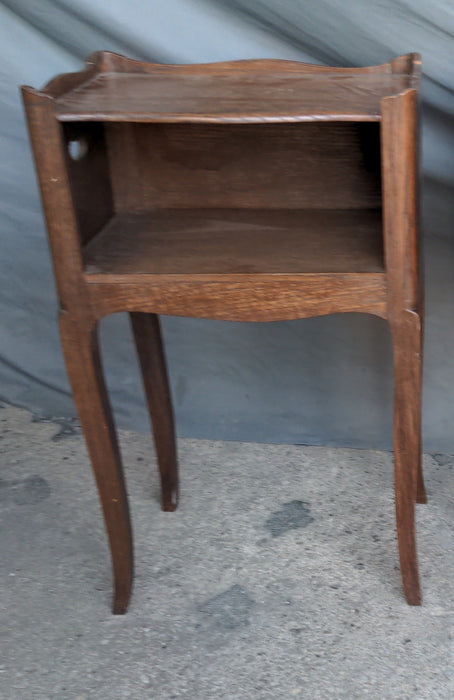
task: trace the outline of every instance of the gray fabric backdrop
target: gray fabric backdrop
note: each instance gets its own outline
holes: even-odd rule
[[[378,64],[404,52],[419,51],[423,58],[424,235],[426,240],[427,302],[424,413],[425,448],[430,450],[454,452],[454,258],[452,240],[454,200],[454,5],[448,0],[386,0],[363,2],[348,0],[230,0],[116,0],[5,0],[0,3],[0,265],[0,395],[7,401],[27,407],[41,415],[74,415],[56,329],[56,301],[42,217],[18,89],[21,82],[38,87],[55,74],[81,68],[81,59],[94,50],[109,49],[137,58],[163,62],[197,62],[256,57],[276,57],[339,65]],[[388,447],[391,443],[392,374],[390,342],[386,325],[377,318],[353,314],[271,324],[241,324],[169,318],[163,319],[179,435],[210,438]],[[119,425],[148,430],[141,385],[126,317],[117,314],[103,321],[102,335],[106,370]]]

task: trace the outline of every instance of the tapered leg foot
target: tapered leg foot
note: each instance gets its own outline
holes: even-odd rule
[[[131,594],[133,574],[133,554],[132,535],[127,498],[120,455],[100,360],[96,325],[89,320],[62,311],[59,321],[62,344],[68,373],[76,406],[93,468],[101,503],[110,546],[113,567],[114,589],[113,612],[119,614],[126,612]]]
[[[417,561],[415,523],[415,501],[424,495],[421,466],[421,325],[419,316],[415,312],[405,311],[400,316],[398,320],[391,323],[394,354],[394,380],[395,386],[394,409],[394,456],[395,490],[397,532],[401,571],[405,596],[409,605],[420,605],[421,597]],[[422,490],[418,491],[418,483]]]
[[[130,318],[142,374],[146,398],[149,410],[153,432],[161,482],[162,505],[163,511],[174,511],[178,503],[179,486],[177,456],[173,410],[159,320],[158,315],[143,313],[131,313]]]

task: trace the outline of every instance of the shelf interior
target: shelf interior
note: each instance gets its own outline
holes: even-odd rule
[[[132,275],[226,275],[259,274],[355,273],[384,272],[381,209],[332,210],[328,209],[280,210],[246,209],[160,209],[138,212],[125,212],[114,215],[96,236],[84,246],[83,253],[85,270],[88,280],[111,277],[126,277]]]

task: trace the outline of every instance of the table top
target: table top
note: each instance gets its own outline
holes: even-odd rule
[[[243,123],[315,121],[379,121],[381,112],[380,103],[383,98],[397,95],[418,85],[419,75],[416,55],[403,56],[388,64],[366,68],[332,68],[282,60],[252,60],[192,65],[172,65],[141,63],[101,51],[88,60],[86,71],[58,76],[43,89],[54,98],[57,118],[62,121],[105,121]]]

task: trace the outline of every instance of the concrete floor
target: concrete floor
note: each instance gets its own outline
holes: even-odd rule
[[[0,673],[0,698],[19,699],[211,699],[357,698],[396,699],[454,698],[453,659],[454,589],[454,456],[425,455],[428,506],[417,506],[419,556],[424,599],[422,608],[407,607],[402,595],[395,540],[391,454],[383,452],[311,447],[180,440],[179,445],[182,487],[181,505],[175,514],[160,512],[153,450],[149,436],[122,431],[121,438],[134,525],[136,549],[136,578],[131,608],[126,616],[113,616],[110,611],[111,582],[109,557],[95,489],[80,431],[71,423],[34,421],[30,413],[6,406],[0,408],[1,608],[2,655]]]

